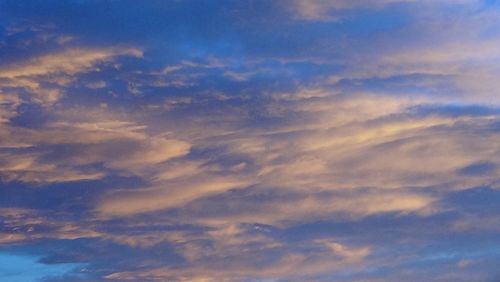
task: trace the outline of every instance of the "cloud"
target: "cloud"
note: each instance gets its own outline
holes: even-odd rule
[[[370,247],[352,247],[330,240],[311,242],[317,249],[314,256],[309,256],[296,252],[285,253],[273,260],[264,264],[257,262],[263,258],[254,257],[251,250],[242,250],[243,253],[252,257],[255,261],[253,266],[240,264],[241,255],[228,262],[224,265],[218,263],[214,264],[204,258],[208,256],[202,254],[206,250],[198,249],[198,258],[197,262],[199,262],[197,269],[173,268],[163,267],[136,271],[118,272],[107,275],[105,278],[111,280],[140,280],[147,281],[166,280],[173,279],[177,281],[242,281],[251,277],[255,279],[287,279],[290,281],[300,281],[319,274],[334,270],[338,271],[356,268],[353,263],[362,261],[370,252]],[[223,254],[210,252],[211,259],[213,259],[221,255],[233,257],[234,255],[223,251],[223,247],[230,247],[230,244],[220,242],[222,246],[217,246]]]
[[[67,219],[61,219],[65,216],[57,217],[48,215],[44,212],[32,209],[8,208],[0,208],[0,218],[3,223],[2,229],[0,232],[0,245],[17,244],[35,241],[45,239],[70,240],[82,238],[95,238],[103,236],[103,234],[92,229],[92,227],[83,227],[80,224]]]
[[[7,92],[23,94],[14,89],[23,89],[30,94],[30,99],[34,102],[45,105],[53,104],[59,100],[62,95],[62,88],[74,80],[76,75],[89,71],[95,68],[98,63],[112,62],[114,58],[121,56],[130,56],[141,57],[143,53],[140,49],[134,48],[103,48],[99,49],[83,48],[71,48],[47,54],[43,54],[32,58],[5,65],[0,67],[0,88]]]
[[[247,155],[259,168],[258,177],[269,186],[292,187],[299,190],[306,186],[309,191],[344,189],[350,187],[377,187],[392,188],[417,186],[452,185],[460,184],[466,186],[464,178],[456,175],[455,171],[475,161],[479,161],[497,153],[490,145],[496,143],[497,135],[492,131],[483,131],[481,140],[476,138],[476,128],[492,125],[496,119],[488,113],[473,116],[465,115],[453,116],[442,115],[437,109],[433,114],[419,115],[411,110],[414,105],[422,105],[421,100],[411,101],[404,97],[354,95],[342,97],[334,93],[329,97],[314,101],[307,99],[285,105],[290,113],[299,116],[282,127],[262,132],[235,134],[233,140],[226,138],[231,153]],[[486,177],[482,179],[487,183],[493,179]],[[476,144],[476,149],[471,149],[470,143]],[[283,102],[277,102],[276,106],[281,107]]]
[[[296,17],[302,20],[309,20],[320,21],[337,20],[338,18],[330,14],[334,11],[341,10],[346,10],[354,8],[365,8],[369,7],[371,8],[382,7],[389,4],[405,2],[412,2],[407,0],[391,0],[375,1],[365,0],[359,1],[337,0],[330,1],[326,0],[314,0],[310,1],[304,0],[294,0],[291,4],[296,15]]]
[[[353,219],[386,213],[415,213],[424,215],[433,211],[433,205],[436,199],[431,196],[421,195],[417,193],[376,189],[359,189],[337,193],[315,193],[303,190],[295,193],[290,192],[285,194],[283,192],[273,195],[268,190],[266,199],[259,197],[259,192],[243,197],[221,197],[191,205],[184,209],[179,214],[181,218],[185,217],[187,221],[195,221],[201,224],[215,226],[230,223],[251,223],[266,224],[278,226],[285,226],[299,222],[306,222],[312,219],[319,220],[331,218],[346,218]],[[214,202],[224,201],[224,203],[214,207]]]
[[[238,170],[233,170],[234,165],[207,165],[218,162],[214,155],[210,161],[193,155],[190,161],[172,161],[161,166],[153,177],[154,184],[148,188],[109,193],[96,209],[102,214],[120,216],[180,209],[183,221],[209,225],[239,222],[273,224],[302,221],[337,214],[353,219],[384,213],[414,213],[425,215],[437,211],[439,197],[412,189],[444,186],[448,189],[465,189],[478,185],[491,185],[495,178],[487,173],[474,179],[457,173],[458,170],[472,163],[487,159],[496,153],[493,147],[497,136],[485,129],[480,140],[476,139],[476,129],[494,122],[490,114],[452,116],[440,113],[447,107],[429,107],[430,112],[421,113],[414,110],[415,105],[433,105],[431,99],[412,100],[408,98],[366,93],[346,95],[325,89],[312,91],[321,95],[306,96],[293,94],[272,96],[275,100],[265,106],[272,108],[286,106],[297,118],[275,125],[273,129],[257,127],[247,131],[238,131],[235,127],[247,117],[228,112],[226,118],[236,123],[223,124],[216,130],[210,130],[210,120],[193,118],[184,128],[197,129],[197,138],[189,141],[193,149],[223,147],[220,158],[242,157],[244,166]],[[247,188],[249,197],[237,198],[225,198],[225,193],[233,188]],[[251,195],[268,192],[269,201],[253,199]],[[226,173],[230,178],[213,177],[212,173]],[[229,203],[213,209],[213,201]],[[183,137],[191,133],[185,133],[180,127],[176,131]],[[301,88],[300,92],[310,92]],[[244,179],[254,179],[250,183]]]
[[[357,248],[350,248],[336,242],[326,241],[319,241],[319,243],[324,243],[327,248],[331,249],[333,253],[342,257],[348,260],[356,261],[361,260],[370,254],[370,249],[369,247]]]
[[[53,54],[48,54],[30,59],[25,62],[20,62],[0,68],[0,77],[13,79],[23,77],[33,77],[46,75],[56,73],[62,73],[68,75],[73,75],[90,69],[98,62],[103,62],[110,61],[113,57],[120,56],[131,56],[142,57],[142,51],[138,49],[130,48],[88,49],[75,49],[64,50]]]
[[[17,107],[21,104],[21,100],[17,95],[11,94],[3,93],[0,97],[0,124],[5,123],[7,123],[11,118],[16,116],[17,114],[17,110],[16,112]]]
[[[244,180],[232,178],[214,178],[210,179],[209,177],[192,182],[182,182],[172,185],[165,185],[157,187],[146,188],[135,191],[125,191],[111,194],[108,198],[99,204],[97,211],[105,215],[125,216],[134,214],[164,210],[181,206],[197,199],[211,195],[224,192],[231,189],[245,187],[251,184],[251,182]]]
[[[375,36],[369,49],[356,45],[359,49],[344,54],[345,60],[339,59],[345,68],[340,73],[333,75],[332,85],[364,85],[369,87],[374,82],[383,87],[381,91],[391,92],[395,89],[419,89],[411,94],[413,98],[430,97],[436,101],[460,103],[483,104],[487,105],[498,104],[497,86],[494,77],[500,72],[495,62],[499,59],[497,35],[490,33],[498,23],[498,9],[484,9],[482,1],[462,1],[445,1],[421,2],[422,7],[415,7],[413,21],[393,31],[398,36]],[[442,16],[441,10],[454,9],[460,10],[460,16]],[[331,52],[344,52],[340,47],[332,47]],[[451,4],[446,7],[440,4]]]
[[[441,4],[466,4],[477,3],[480,1],[474,0],[440,0],[434,1],[400,0],[296,0],[292,1],[285,1],[284,3],[292,6],[292,10],[296,13],[296,17],[301,20],[316,21],[335,21],[342,17],[337,15],[333,12],[343,11],[353,9],[380,9],[386,6],[395,4],[416,3],[432,3],[432,5]]]
[[[77,115],[80,120],[48,123],[43,128],[31,129],[11,126],[7,125],[0,129],[0,133],[8,143],[0,145],[5,148],[12,147],[1,154],[3,160],[0,164],[0,174],[5,181],[11,181],[15,180],[36,183],[64,182],[71,181],[100,179],[108,173],[91,166],[100,164],[109,169],[119,170],[129,174],[142,174],[148,172],[156,165],[170,159],[186,155],[190,151],[190,146],[187,142],[162,136],[153,136],[144,131],[145,127],[131,122],[105,118],[113,114],[98,110],[91,113],[83,113]],[[56,154],[64,147],[65,155]],[[66,112],[62,115],[75,115]]]

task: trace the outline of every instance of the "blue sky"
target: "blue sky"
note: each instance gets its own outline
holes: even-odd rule
[[[16,254],[6,253],[0,253],[0,271],[3,280],[15,282],[42,281],[44,279],[59,278],[68,274],[72,274],[72,271],[77,268],[82,269],[83,266],[78,264],[66,263],[51,264],[40,262],[38,257]]]
[[[0,1],[0,280],[26,282],[174,281],[235,282],[260,281],[313,281],[366,282],[427,281],[492,282],[500,279],[500,206],[500,81],[500,2],[489,0],[386,0],[110,1]]]

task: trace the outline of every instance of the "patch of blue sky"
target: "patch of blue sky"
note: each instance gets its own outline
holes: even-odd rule
[[[17,282],[36,282],[45,281],[50,278],[54,278],[55,279],[67,276],[82,276],[82,274],[77,273],[78,269],[83,268],[85,264],[76,263],[47,264],[40,262],[41,257],[29,255],[4,252],[0,252],[0,281]]]
[[[494,8],[492,7],[496,8],[500,7],[500,1],[498,0],[484,0],[483,3],[483,8]]]

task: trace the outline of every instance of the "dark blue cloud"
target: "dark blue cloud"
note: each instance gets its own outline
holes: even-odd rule
[[[459,170],[459,173],[467,176],[482,175],[494,173],[497,169],[497,164],[488,162],[481,162],[483,163],[478,163],[472,164],[463,168]]]

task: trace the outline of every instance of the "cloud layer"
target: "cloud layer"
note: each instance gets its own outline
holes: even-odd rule
[[[499,51],[499,9],[497,1],[415,1],[411,0],[357,1],[292,0],[206,3],[202,1],[99,2],[95,1],[45,2],[30,5],[24,1],[2,1],[0,9],[0,85],[0,260],[21,253],[40,258],[28,272],[43,266],[71,263],[72,267],[37,278],[52,281],[491,281],[499,277],[495,267],[500,260],[498,246],[500,148]],[[11,274],[0,268],[0,279]]]

